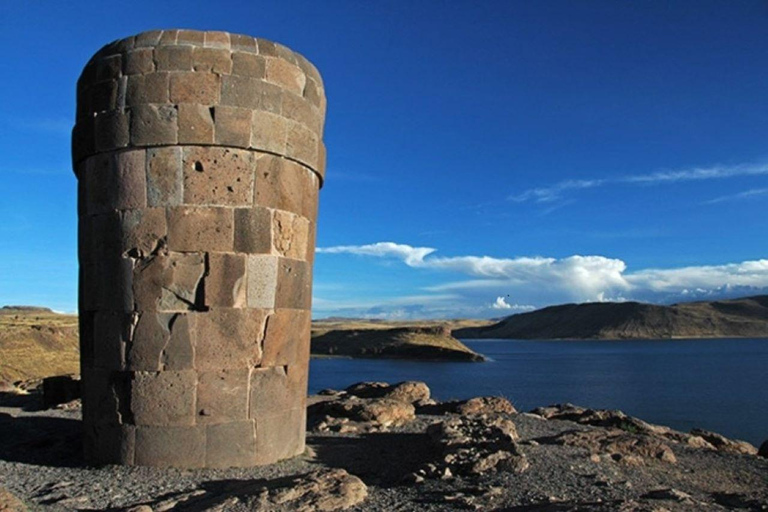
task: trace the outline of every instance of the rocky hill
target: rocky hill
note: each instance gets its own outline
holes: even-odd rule
[[[376,357],[410,359],[471,361],[484,361],[483,356],[474,352],[452,336],[450,328],[445,326],[417,326],[390,328],[338,328],[324,329],[322,325],[313,326],[311,349],[312,355],[326,355],[356,357]]]
[[[635,302],[566,304],[511,316],[489,326],[458,329],[453,331],[454,336],[462,338],[539,339],[649,339],[672,338],[768,337],[768,295],[729,300],[681,303],[667,306],[639,303]]]

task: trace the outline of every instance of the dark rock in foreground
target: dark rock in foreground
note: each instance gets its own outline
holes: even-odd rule
[[[454,330],[454,336],[464,339],[478,338],[521,339],[650,339],[711,337],[768,337],[768,295],[738,299],[707,302],[690,302],[666,306],[633,302],[569,304],[549,307],[527,313],[512,315],[491,326],[465,328]]]

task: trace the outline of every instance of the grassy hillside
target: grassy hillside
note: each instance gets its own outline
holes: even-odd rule
[[[0,381],[10,382],[61,374],[79,373],[78,329],[76,316],[57,314],[42,308],[19,308],[5,307],[0,310]]]
[[[683,303],[666,306],[639,303],[635,302],[570,304],[550,307],[535,311],[511,316],[495,324],[483,327],[458,329],[453,334],[460,338],[547,339],[633,339],[743,337],[768,337],[768,296],[757,296],[731,300]]]

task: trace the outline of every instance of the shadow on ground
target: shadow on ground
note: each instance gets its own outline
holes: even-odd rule
[[[415,471],[433,455],[425,434],[397,433],[374,433],[353,437],[334,437],[308,436],[307,443],[315,452],[317,461],[325,466],[342,469],[361,478],[365,483],[386,487],[401,483],[404,476]]]
[[[5,461],[57,467],[71,467],[82,466],[81,421],[77,419],[52,417],[14,416],[0,411],[0,459]],[[7,408],[17,408],[24,411],[40,410],[40,397],[36,395],[19,395],[7,393],[0,393],[0,405]]]

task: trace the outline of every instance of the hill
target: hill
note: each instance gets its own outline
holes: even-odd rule
[[[6,307],[0,309],[0,381],[10,382],[38,378],[60,374],[79,373],[78,325],[76,316],[53,313],[49,309],[24,306]]]
[[[452,336],[450,328],[445,326],[416,326],[389,328],[364,328],[357,327],[324,329],[313,326],[311,349],[312,355],[332,355],[336,356],[390,358],[433,360],[484,361],[483,356],[474,352]]]
[[[453,331],[454,336],[462,338],[539,339],[644,339],[677,338],[760,337],[768,337],[768,295],[729,300],[681,303],[665,306],[634,302],[569,304],[549,307],[528,313],[516,314],[490,326],[461,328]]]

